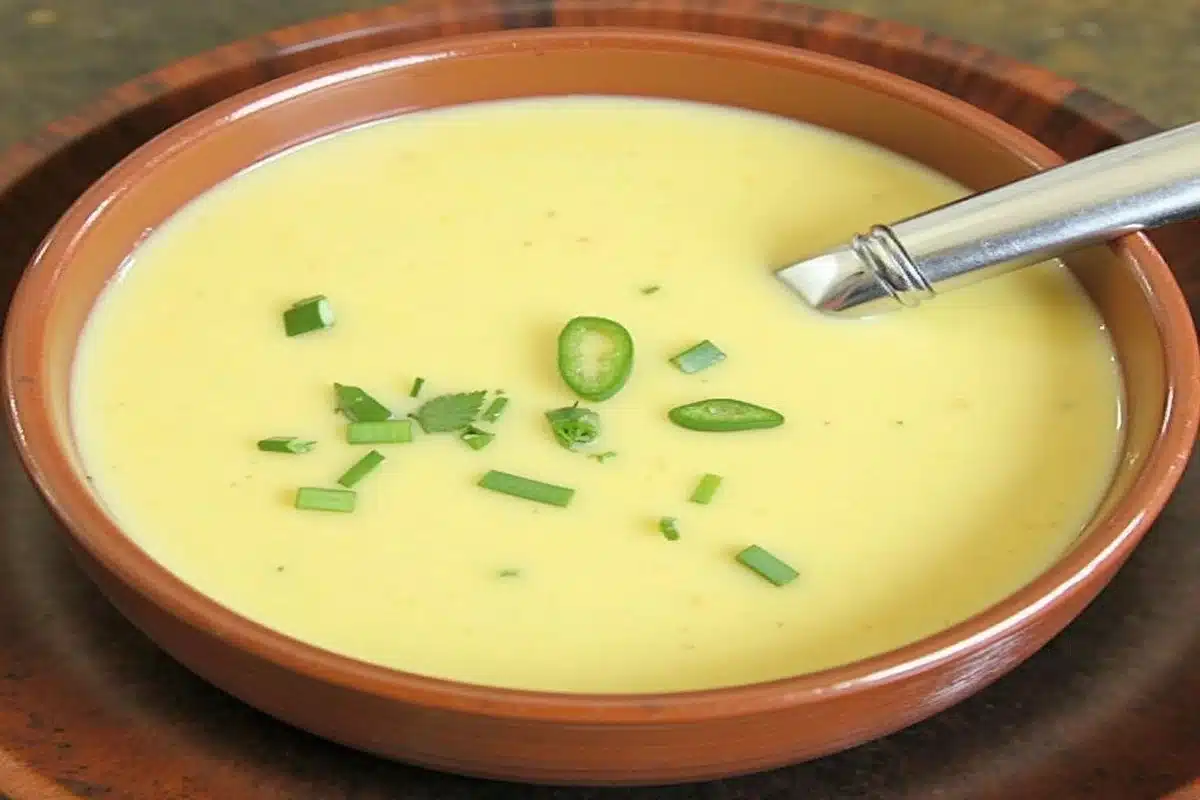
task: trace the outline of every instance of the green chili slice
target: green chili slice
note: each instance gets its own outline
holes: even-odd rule
[[[545,415],[558,442],[566,449],[576,450],[595,441],[601,433],[600,416],[593,410],[572,406],[548,411]]]
[[[726,432],[773,428],[782,425],[785,421],[783,415],[774,410],[739,400],[724,398],[711,398],[684,405],[671,409],[668,414],[669,419],[677,425],[692,430],[710,432]]]
[[[624,386],[632,370],[634,350],[632,337],[627,329],[615,321],[606,318],[585,316],[571,319],[560,333],[558,341],[558,369],[567,386],[580,397],[590,401],[601,401],[611,398]]]

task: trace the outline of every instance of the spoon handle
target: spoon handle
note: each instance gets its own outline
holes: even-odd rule
[[[1077,248],[1200,215],[1200,121],[1150,136],[958,201],[890,225],[877,225],[845,247],[779,270],[778,276],[819,310],[843,316],[864,316],[905,306],[913,306],[941,292],[1026,266]]]

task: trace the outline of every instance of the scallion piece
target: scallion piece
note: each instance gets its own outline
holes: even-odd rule
[[[489,422],[496,422],[500,418],[509,402],[508,398],[504,396],[499,396],[492,401],[482,415],[483,420]]]
[[[335,382],[334,386],[337,399],[337,409],[351,422],[377,422],[387,420],[392,416],[390,410],[357,386],[343,385]]]
[[[715,474],[708,473],[703,476],[695,488],[690,498],[691,502],[706,505],[710,503],[714,496],[722,481],[722,477]]]
[[[649,285],[642,287],[640,291],[644,295],[651,295],[656,293],[661,290],[661,286],[657,285]]]
[[[589,454],[589,458],[591,458],[602,464],[612,458],[617,456],[617,451],[605,451],[605,452]]]
[[[789,583],[798,576],[798,572],[793,568],[766,550],[756,545],[752,545],[737,553],[736,560],[776,586],[783,586]]]
[[[334,324],[334,314],[331,305],[325,295],[316,295],[296,302],[284,312],[283,317],[286,336],[291,337],[318,330],[329,328]]]
[[[347,513],[354,511],[356,503],[356,493],[348,489],[333,489],[314,487],[302,487],[297,490],[295,501],[295,508],[302,510],[311,510]]]
[[[725,359],[725,353],[709,340],[706,339],[671,358],[670,362],[685,374],[692,374],[716,365]]]
[[[493,470],[485,474],[478,483],[480,487],[519,498],[554,506],[565,507],[569,504],[575,493],[574,489],[547,483],[499,471]]]
[[[370,444],[398,444],[411,442],[413,437],[411,420],[388,420],[373,422],[352,422],[346,425],[346,441],[351,445]]]
[[[426,380],[422,377],[416,377],[413,382],[410,391],[409,396],[413,398],[418,397]]]
[[[352,488],[381,464],[386,458],[376,450],[371,450],[353,465],[338,479],[337,483],[347,488]]]
[[[662,517],[659,522],[659,530],[666,539],[670,541],[676,541],[680,539],[680,532],[678,528],[677,519],[673,517]]]
[[[265,438],[257,442],[257,447],[260,451],[294,454],[300,454],[307,453],[314,449],[316,442],[309,440],[303,440],[297,437],[283,436]]]
[[[495,434],[478,428],[474,426],[469,426],[460,433],[461,440],[470,447],[475,450],[480,450],[489,445],[494,438]]]

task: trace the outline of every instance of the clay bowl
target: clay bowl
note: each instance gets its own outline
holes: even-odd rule
[[[1127,558],[1175,486],[1192,446],[1200,403],[1200,360],[1188,309],[1166,263],[1143,236],[1073,257],[1072,267],[1103,313],[1120,353],[1130,404],[1124,459],[1097,517],[1070,552],[1038,579],[994,607],[940,634],[890,653],[824,672],[757,685],[671,695],[589,696],[499,690],[436,680],[368,665],[302,644],[234,615],[172,577],[127,539],[92,494],[74,448],[67,412],[69,370],[82,324],[99,291],[140,239],[191,198],[253,162],[317,135],[400,112],[477,100],[572,93],[606,93],[681,98],[755,109],[810,121],[872,141],[936,168],[973,188],[984,189],[1060,162],[1059,156],[1027,135],[960,101],[886,72],[817,53],[735,38],[612,28],[533,30],[438,39],[332,62],[265,84],[201,112],[136,151],[85,193],[66,214],[37,252],[16,293],[6,324],[4,373],[12,427],[27,469],[70,533],[70,544],[80,563],[122,613],[188,668],[251,705],[321,736],[389,757],[456,772],[541,782],[640,783],[689,780],[756,770],[828,754],[916,722],[980,689],[1028,657],[1085,607]]]

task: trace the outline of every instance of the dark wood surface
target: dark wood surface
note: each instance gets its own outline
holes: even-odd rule
[[[203,0],[0,0],[0,149],[27,135],[43,124],[73,110],[114,85],[184,57],[286,25],[348,11],[361,11],[389,4],[397,0]],[[1108,0],[1003,0],[981,3],[958,0],[806,0],[813,5],[915,24],[935,33],[971,41],[1069,77],[1141,112],[1158,124],[1180,124],[1200,117],[1200,93],[1196,92],[1195,76],[1200,69],[1200,4],[1193,0],[1147,0],[1143,3]]]
[[[171,661],[114,613],[71,562],[53,520],[18,468],[11,446],[0,447],[0,734],[0,791],[20,800],[63,797],[372,800],[387,798],[530,798],[534,800],[823,800],[827,798],[1019,798],[1055,800],[1160,797],[1200,772],[1200,477],[1193,467],[1157,525],[1119,576],[1084,615],[1040,654],[985,692],[921,725],[840,755],[772,773],[689,786],[626,790],[533,788],[458,778],[392,764],[339,748],[270,720],[202,683]],[[897,71],[1003,116],[1068,156],[1077,156],[1153,130],[1145,121],[1072,84],[970,46],[843,14],[752,0],[642,0],[625,7],[604,2],[424,2],[350,15],[225,48],[129,84],[0,158],[0,276],[6,294],[38,240],[79,191],[137,144],[200,107],[271,77],[338,56],[443,33],[550,24],[654,25],[750,36],[840,54]],[[1200,299],[1200,224],[1158,235],[1194,306]]]

